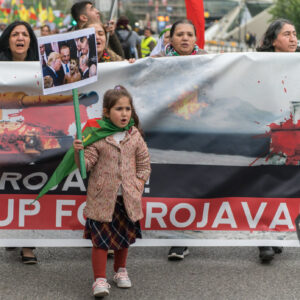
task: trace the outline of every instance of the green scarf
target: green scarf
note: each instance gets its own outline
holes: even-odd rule
[[[116,127],[108,118],[103,117],[102,119],[98,118],[88,120],[82,131],[82,134],[84,138],[83,142],[83,146],[86,147],[91,144],[97,141],[115,133],[129,130],[134,124],[134,120],[132,118],[127,126],[123,128]],[[77,168],[74,157],[74,150],[73,145],[67,152],[47,183],[40,192],[35,201],[37,200],[45,194],[52,188],[57,185],[67,176]]]
[[[178,54],[174,47],[170,44],[167,44],[165,50],[165,55],[168,56],[180,56],[182,55]],[[197,55],[199,51],[199,49],[198,45],[195,44],[192,52],[190,55]]]

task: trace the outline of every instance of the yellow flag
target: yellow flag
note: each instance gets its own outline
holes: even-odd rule
[[[42,2],[40,1],[38,6],[39,12],[42,12],[43,8],[42,6]]]
[[[46,9],[41,9],[43,10],[39,12],[39,20],[41,24],[44,24],[46,20],[47,22],[48,18],[48,14]]]
[[[22,5],[20,6],[19,15],[21,20],[27,22],[29,21],[29,11],[24,7],[26,6]]]
[[[54,16],[53,11],[51,7],[49,7],[48,10],[48,20],[51,24],[54,20]]]

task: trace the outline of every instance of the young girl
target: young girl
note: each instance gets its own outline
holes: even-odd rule
[[[120,131],[95,142],[85,148],[84,153],[86,168],[90,173],[88,185],[86,205],[84,212],[87,219],[84,233],[84,237],[92,240],[92,263],[94,274],[93,294],[97,297],[102,297],[108,295],[110,286],[107,281],[106,274],[107,253],[110,248],[115,251],[114,260],[114,268],[115,274],[113,280],[119,288],[131,288],[131,283],[126,268],[126,262],[129,245],[135,242],[135,238],[141,238],[141,233],[139,221],[143,216],[141,198],[145,183],[148,179],[150,174],[150,159],[147,147],[141,135],[139,127],[139,120],[134,108],[132,98],[128,91],[123,86],[117,86],[113,89],[109,90],[104,94],[103,105],[103,127],[111,126]],[[75,152],[75,163],[80,166],[78,151],[84,148],[81,140],[76,139],[73,144]]]

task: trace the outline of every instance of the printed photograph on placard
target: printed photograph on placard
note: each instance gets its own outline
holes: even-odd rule
[[[84,86],[93,82],[97,81],[97,56],[95,34],[94,28],[89,28],[72,32],[61,34],[40,37],[38,40],[39,48],[39,54],[42,73],[43,78],[42,82],[43,88],[43,93],[45,95],[68,90]]]

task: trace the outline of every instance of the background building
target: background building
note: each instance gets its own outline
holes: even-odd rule
[[[271,21],[272,17],[269,12],[275,0],[204,0],[204,4],[206,28],[205,34],[206,46],[206,50],[213,52],[220,51],[239,51],[243,50],[247,51],[249,48],[254,49]],[[151,27],[155,32],[159,33],[166,25],[171,24],[180,19],[186,18],[186,13],[185,0],[118,0],[117,10],[119,15],[124,14],[128,16],[132,27],[142,29],[146,27]],[[113,0],[96,0],[96,4],[100,2],[100,11],[104,10],[104,3],[109,8]],[[144,33],[141,29],[140,34]]]
[[[186,18],[185,0],[122,0],[121,5],[122,9],[128,13],[133,14],[138,21],[141,27],[149,26],[156,31],[158,28],[158,22],[173,23],[178,20]],[[206,28],[208,28],[216,22],[235,9],[244,6],[243,14],[247,13],[249,16],[253,17],[260,13],[272,4],[273,0],[218,0],[204,0],[204,4],[206,24]],[[237,15],[231,26],[230,30],[239,25],[241,20],[241,16]]]
[[[259,1],[250,0],[246,1],[240,1],[237,6],[208,28],[205,33],[205,37],[206,41],[234,41],[243,46],[247,45],[249,36],[253,36],[253,48],[261,38],[271,21],[272,17],[269,11],[271,8],[274,1],[272,0],[267,0]]]

